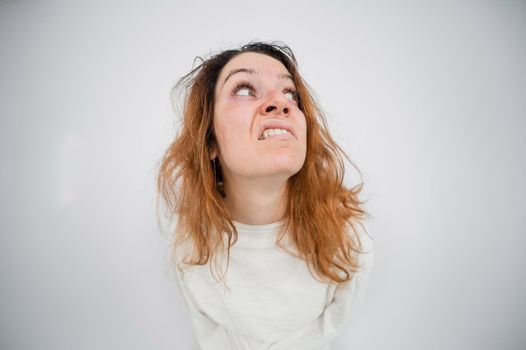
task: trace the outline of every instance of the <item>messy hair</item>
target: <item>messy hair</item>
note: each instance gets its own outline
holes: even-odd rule
[[[301,169],[288,180],[287,204],[282,226],[277,239],[278,246],[287,249],[280,243],[285,234],[297,252],[291,252],[306,262],[313,277],[330,282],[341,283],[350,281],[354,273],[359,269],[358,256],[362,248],[358,232],[358,225],[365,230],[363,220],[368,216],[359,197],[364,182],[349,189],[344,184],[344,158],[362,175],[343,150],[338,146],[329,133],[325,117],[315,101],[306,83],[299,74],[296,58],[288,46],[278,43],[251,42],[236,49],[225,50],[206,59],[200,58],[200,63],[176,83],[172,90],[172,97],[176,108],[181,107],[181,127],[162,158],[157,179],[157,189],[165,207],[165,214],[178,223],[173,230],[171,255],[176,263],[178,248],[185,245],[190,247],[184,261],[187,265],[204,265],[217,256],[219,251],[227,250],[227,262],[238,236],[232,217],[224,202],[225,194],[218,185],[221,181],[220,167],[215,169],[210,158],[210,152],[216,144],[213,126],[214,110],[214,91],[221,70],[234,57],[242,53],[251,52],[267,55],[281,62],[292,76],[298,95],[298,106],[305,116],[307,128],[307,148],[305,161]]]

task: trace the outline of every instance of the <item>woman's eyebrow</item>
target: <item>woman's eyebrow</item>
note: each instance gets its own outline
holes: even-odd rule
[[[294,83],[294,80],[292,76],[293,75],[287,74],[280,74],[279,77],[281,79],[287,79],[292,80],[290,81]]]
[[[254,70],[249,68],[240,68],[230,71],[229,73],[226,77],[223,83],[223,87],[224,86],[227,80],[233,75],[237,73],[244,73],[253,74],[257,74],[259,73]],[[292,75],[288,74],[280,74],[277,76],[281,79],[290,79],[293,83],[294,81]]]
[[[223,83],[223,87],[224,86],[227,80],[233,75],[237,73],[241,73],[242,72],[250,74],[257,74],[255,70],[247,68],[238,68],[240,69],[235,69],[229,72],[229,73],[226,77]]]

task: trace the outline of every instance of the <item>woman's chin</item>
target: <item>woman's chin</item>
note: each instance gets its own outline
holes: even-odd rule
[[[275,176],[282,175],[287,178],[291,177],[299,171],[303,165],[303,163],[298,161],[294,162],[289,161],[287,162],[276,161],[271,165],[265,168],[262,172],[269,176]]]

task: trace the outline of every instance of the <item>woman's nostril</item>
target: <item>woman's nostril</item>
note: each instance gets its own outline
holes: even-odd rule
[[[270,112],[276,108],[275,106],[270,106],[266,108],[266,111],[267,113]]]
[[[288,113],[288,109],[286,106],[283,111],[285,112],[283,113]]]

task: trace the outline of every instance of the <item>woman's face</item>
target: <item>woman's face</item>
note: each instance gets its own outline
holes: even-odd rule
[[[215,90],[215,100],[213,125],[217,142],[217,148],[212,148],[211,157],[219,156],[223,172],[224,181],[228,184],[237,180],[270,177],[278,179],[287,179],[299,171],[303,165],[306,155],[306,122],[304,114],[298,107],[294,85],[291,75],[280,61],[263,54],[249,52],[238,55],[231,59],[220,72]]]

